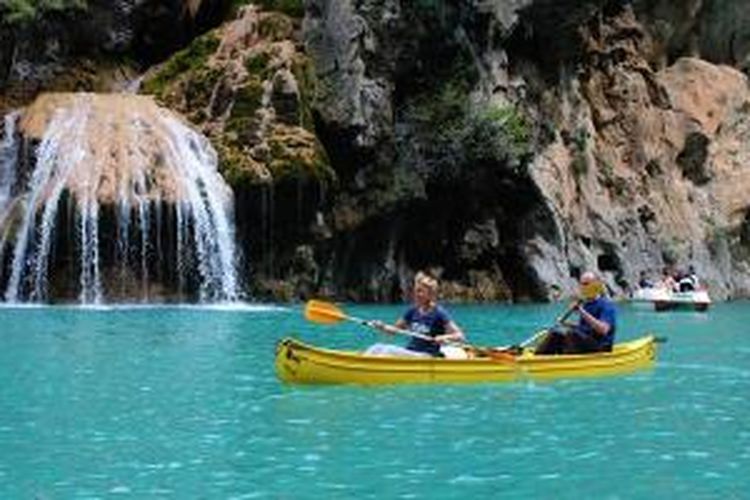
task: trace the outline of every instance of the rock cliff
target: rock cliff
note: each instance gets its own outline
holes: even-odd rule
[[[323,293],[356,300],[399,300],[415,270],[428,267],[442,277],[445,295],[456,300],[547,300],[574,290],[576,277],[584,268],[601,271],[613,293],[627,293],[642,270],[656,277],[665,267],[677,270],[693,265],[718,299],[750,294],[750,262],[749,141],[750,12],[742,0],[633,1],[515,0],[496,1],[390,0],[266,0],[237,9],[226,2],[171,2],[166,9],[180,19],[178,31],[159,30],[157,2],[120,2],[114,7],[88,1],[88,10],[67,12],[22,29],[5,21],[0,28],[0,81],[5,82],[4,103],[19,102],[18,88],[70,87],[64,79],[46,78],[97,54],[93,80],[102,79],[114,54],[136,53],[145,65],[172,55],[143,75],[141,90],[188,117],[212,141],[219,154],[220,170],[235,190],[238,237],[247,259],[243,274],[254,297],[289,298]],[[129,23],[82,30],[92,49],[82,50],[57,29],[81,18],[109,19],[137,11]],[[49,43],[31,44],[31,31]],[[43,84],[27,87],[23,75]]]
[[[718,296],[747,295],[746,230],[748,205],[740,200],[748,187],[743,140],[747,124],[747,27],[741,20],[748,15],[739,2],[595,2],[339,2],[309,1],[304,28],[306,45],[324,91],[316,93],[320,132],[336,170],[348,172],[349,186],[331,210],[336,229],[348,233],[337,257],[350,264],[340,276],[342,282],[381,291],[416,267],[435,267],[459,296],[463,284],[476,291],[479,277],[492,284],[490,297],[547,298],[561,288],[572,293],[575,277],[583,268],[602,271],[614,292],[627,292],[641,270],[657,276],[664,267],[679,269],[693,264]],[[479,121],[483,135],[471,131],[473,122]],[[485,117],[500,129],[495,135]]]

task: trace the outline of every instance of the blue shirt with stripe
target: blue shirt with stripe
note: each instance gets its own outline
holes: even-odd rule
[[[445,334],[447,327],[451,320],[450,316],[445,309],[438,305],[425,312],[420,311],[417,307],[413,306],[406,311],[402,319],[406,322],[407,327],[410,331],[431,337]],[[428,353],[433,356],[440,356],[440,347],[437,343],[414,337],[413,336],[406,347],[410,350]]]

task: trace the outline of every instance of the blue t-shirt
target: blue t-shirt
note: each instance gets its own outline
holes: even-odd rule
[[[616,329],[616,310],[614,304],[605,297],[601,296],[593,300],[583,303],[583,309],[597,319],[605,322],[610,325],[610,330],[605,336],[601,336],[595,333],[590,325],[581,317],[577,325],[576,330],[579,334],[591,337],[597,342],[600,348],[611,347],[613,343]]]
[[[425,313],[421,312],[418,308],[413,306],[407,310],[403,317],[408,329],[413,332],[432,337],[444,334],[447,326],[451,320],[449,314],[440,306],[436,306]],[[428,353],[434,356],[440,356],[440,347],[437,343],[418,338],[412,337],[406,348],[415,351]]]

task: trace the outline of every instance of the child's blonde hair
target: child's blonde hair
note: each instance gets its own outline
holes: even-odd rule
[[[437,294],[438,290],[438,280],[430,275],[422,271],[418,271],[414,278],[414,284],[423,286],[429,290],[433,294]]]

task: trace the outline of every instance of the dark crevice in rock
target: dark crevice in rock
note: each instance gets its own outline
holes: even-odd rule
[[[323,119],[317,111],[312,112],[316,134],[328,155],[339,179],[344,186],[352,184],[359,169],[372,162],[373,152],[362,148],[357,145],[357,139],[361,132],[360,128],[353,126],[345,126],[341,124],[329,122]]]
[[[306,278],[306,286],[297,290],[274,288],[282,286],[285,280],[294,285],[294,281],[304,274],[301,268],[310,264],[324,263],[329,247],[330,230],[322,218],[327,202],[325,189],[316,179],[292,178],[273,185],[260,184],[255,186],[246,186],[235,189],[235,201],[236,213],[241,215],[236,218],[238,244],[243,253],[242,273],[251,284],[250,295],[260,298],[292,299],[300,295],[310,294],[321,286],[322,277],[316,275],[314,279]],[[309,247],[312,252],[310,256],[299,254],[309,251],[298,249],[312,243],[315,247]]]
[[[750,208],[748,208],[745,213],[742,222],[739,227],[739,242],[746,250],[750,255]]]
[[[675,160],[682,170],[684,176],[697,185],[703,185],[711,180],[711,174],[707,166],[708,151],[710,140],[705,134],[698,132],[693,132],[687,136],[684,147]]]

